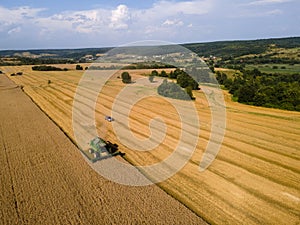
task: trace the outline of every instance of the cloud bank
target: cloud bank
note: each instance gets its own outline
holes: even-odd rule
[[[268,21],[274,23],[276,19],[280,20],[274,28],[269,32],[269,36],[276,36],[276,26],[278,31],[283,29],[287,30],[295,26],[295,22],[288,24],[291,20],[288,16],[286,9],[281,9],[279,6],[285,3],[293,2],[289,0],[264,0],[248,1],[244,4],[238,4],[239,1],[204,0],[186,1],[164,1],[154,2],[151,7],[145,8],[129,8],[125,3],[113,8],[96,8],[88,10],[76,11],[64,11],[45,16],[46,8],[34,8],[27,6],[21,6],[14,8],[10,8],[0,7],[0,37],[2,41],[0,44],[0,49],[19,48],[88,47],[113,46],[139,40],[152,39],[181,43],[186,42],[228,39],[239,39],[239,33],[244,34],[245,38],[249,38],[250,30],[260,38],[259,33],[260,29],[252,25],[259,21],[250,21],[255,17],[262,17],[264,22],[264,27]],[[294,27],[294,31],[299,34],[299,28]],[[230,36],[228,31],[233,31],[237,31]],[[285,36],[291,35],[282,33],[278,35]],[[248,27],[243,30],[242,27],[243,24]],[[236,21],[238,18],[245,18],[242,20]],[[272,6],[267,8],[261,6]]]

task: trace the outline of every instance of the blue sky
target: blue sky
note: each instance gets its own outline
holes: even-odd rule
[[[300,15],[299,11],[300,5],[300,0],[192,0],[132,1],[124,1],[118,0],[104,1],[88,0],[90,1],[68,0],[61,1],[49,0],[38,1],[34,0],[22,0],[16,1],[0,0],[0,49],[25,49],[48,48],[71,48],[117,46],[132,42],[148,40],[157,40],[175,43],[203,42],[221,40],[254,39],[278,37],[300,36]]]

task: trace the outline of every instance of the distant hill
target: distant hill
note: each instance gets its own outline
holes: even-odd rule
[[[265,52],[270,46],[274,46],[278,48],[296,48],[300,47],[300,37],[292,37],[288,38],[278,38],[264,39],[256,40],[234,41],[223,41],[203,43],[199,43],[183,44],[183,46],[198,54],[200,56],[204,56],[208,57],[211,55],[220,57],[229,56],[237,57],[245,55],[254,54],[261,54]]]
[[[84,56],[87,55],[94,55],[104,53],[108,51],[113,48],[85,48],[81,49],[46,49],[26,50],[0,50],[0,56],[4,57],[5,56],[10,56],[8,57],[17,56],[26,57],[26,55],[33,58],[41,57],[42,58],[56,58],[75,59],[79,59]]]
[[[250,59],[253,57],[263,57],[268,59],[266,63],[270,61],[270,57],[285,58],[285,63],[291,52],[287,49],[296,49],[293,53],[293,63],[297,63],[300,62],[300,56],[299,52],[300,48],[300,37],[291,37],[289,38],[277,38],[254,40],[232,41],[222,41],[202,43],[189,43],[180,45],[194,52],[200,56],[208,57],[212,56],[221,58],[224,60],[234,59],[239,60],[243,57]],[[109,51],[116,53],[120,52],[129,54],[142,55],[158,55],[167,52],[175,52],[180,48],[169,45],[152,47],[146,46],[113,48],[94,48],[72,49],[49,49],[27,50],[4,50],[0,51],[0,65],[6,65],[7,61],[1,61],[1,57],[12,57],[17,59],[15,64],[44,64],[67,63],[71,63],[84,62],[88,60],[94,60],[100,55]],[[286,49],[285,54],[282,53],[282,49]],[[270,48],[274,49],[270,52]]]

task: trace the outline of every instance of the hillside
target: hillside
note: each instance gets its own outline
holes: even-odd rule
[[[203,43],[184,44],[183,46],[187,48],[201,56],[209,57],[211,55],[219,57],[226,57],[230,56],[236,58],[234,57],[239,57],[244,55],[257,54],[261,54],[267,51],[270,46],[275,46],[278,48],[290,49],[293,48],[300,48],[300,37],[291,37],[289,38],[280,38],[264,39],[256,40],[234,41],[223,41]]]
[[[267,56],[271,46],[276,49],[278,49],[277,59],[281,56],[287,57],[280,52],[287,50],[286,51],[288,54],[291,49],[300,48],[300,37],[290,37],[288,38],[278,38],[255,40],[231,41],[222,41],[202,43],[191,43],[183,44],[181,45],[201,56],[207,57],[212,56],[224,58],[229,58],[233,59],[239,57],[253,55],[261,55],[265,57]],[[46,49],[24,50],[0,50],[0,64],[3,64],[3,58],[9,58],[13,57],[17,58],[20,64],[28,64],[55,63],[55,61],[45,61],[45,59],[55,59],[77,61],[86,59],[86,55],[96,59],[97,55],[105,53],[114,48],[93,48],[71,49]],[[167,47],[171,51],[173,45],[167,45],[163,46],[159,46],[156,48],[151,47],[151,52],[148,54],[158,54],[162,51],[165,52]],[[145,49],[146,51],[150,48],[138,46],[135,50],[137,49],[142,52],[142,55],[145,55]],[[297,55],[297,60],[299,60],[299,51],[295,54]],[[121,47],[122,51],[126,51],[126,47]],[[24,58],[29,58],[32,60],[24,60]],[[134,54],[139,54],[136,50]],[[62,61],[57,62],[61,63]]]

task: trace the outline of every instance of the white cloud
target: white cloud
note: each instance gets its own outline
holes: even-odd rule
[[[212,0],[197,0],[193,1],[184,1],[180,2],[166,1],[161,1],[155,4],[151,10],[155,12],[160,12],[164,14],[162,15],[174,15],[178,14],[193,15],[200,15],[205,14],[209,12],[212,6],[214,1]]]
[[[278,9],[273,9],[275,10],[271,10],[264,13],[263,15],[278,15],[283,14],[282,10]]]
[[[136,32],[141,34],[139,35],[147,34],[147,38],[163,38],[162,33],[165,32],[170,36],[170,34],[176,35],[179,31],[177,26],[183,26],[184,24],[197,23],[201,22],[199,19],[200,16],[209,14],[213,9],[216,4],[216,0],[204,0],[186,1],[176,2],[172,0],[168,1],[163,0],[155,3],[151,7],[142,10],[138,9],[131,9],[131,27],[136,30]],[[204,16],[202,20],[205,20]],[[183,32],[181,35],[184,36]]]
[[[42,14],[46,9],[28,7],[6,8],[0,6],[0,48],[9,48],[6,46],[23,46],[27,47],[39,45],[48,47],[63,46],[111,46],[139,40],[154,39],[176,42],[205,41],[225,38],[229,39],[241,37],[246,38],[261,35],[261,31],[271,32],[266,27],[273,26],[276,31],[280,30],[280,26],[287,30],[280,36],[299,33],[297,18],[291,19],[291,15],[297,15],[296,11],[299,5],[296,0],[246,0],[241,3],[237,0],[230,1],[214,0],[153,0],[154,4],[146,8],[132,8],[123,4],[113,8],[94,8],[90,10],[65,11],[49,14],[50,10]],[[282,7],[280,3],[293,2]],[[19,35],[12,37],[17,31]]]
[[[128,28],[128,24],[127,23],[130,18],[130,16],[128,8],[126,5],[119,5],[116,10],[113,10],[111,14],[111,22],[109,25],[111,28],[116,29],[126,29]]]
[[[40,8],[31,8],[27,6],[24,6],[16,8],[11,9],[5,8],[0,6],[0,24],[3,26],[8,26],[16,24],[21,24],[32,20],[37,17],[39,12],[43,11],[46,9]]]
[[[48,36],[52,33],[58,33],[60,36],[65,34],[61,32],[66,32],[88,34],[101,34],[118,31],[132,29],[139,33],[149,32],[149,27],[170,26],[180,26],[184,25],[183,17],[193,15],[201,15],[209,12],[215,0],[201,0],[176,2],[163,0],[156,3],[146,9],[137,9],[129,8],[124,4],[117,6],[114,10],[106,9],[98,9],[79,11],[69,11],[61,12],[48,16],[40,16],[39,13],[47,9],[36,8],[32,8],[25,6],[11,9],[0,7],[0,30],[10,30],[21,25],[27,26],[31,29],[39,30],[39,35]],[[181,19],[168,19],[174,17],[177,17]]]
[[[273,4],[284,3],[293,1],[291,0],[256,0],[258,1],[253,1],[248,4],[249,5],[263,5]]]
[[[99,9],[94,10],[79,11],[71,12],[64,12],[47,17],[42,18],[38,18],[35,22],[37,26],[42,28],[42,34],[47,34],[47,32],[53,32],[64,31],[87,34],[96,33],[100,28],[104,29],[109,22],[110,11]]]
[[[282,10],[276,9],[272,10],[266,10],[260,11],[254,10],[256,11],[250,10],[240,10],[239,13],[231,15],[230,18],[256,18],[263,17],[276,16],[282,14],[283,14]]]
[[[12,29],[7,32],[9,35],[21,32],[21,28],[20,27],[16,27]]]
[[[162,25],[165,26],[181,26],[185,24],[180,20],[176,19],[174,20],[170,20],[168,19],[164,21]]]

